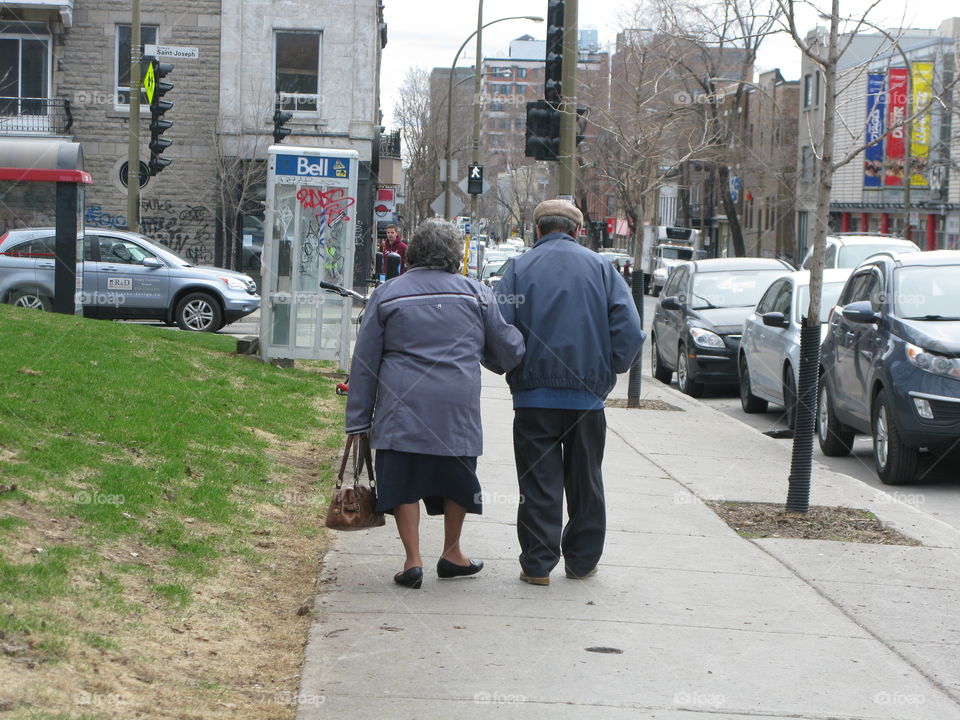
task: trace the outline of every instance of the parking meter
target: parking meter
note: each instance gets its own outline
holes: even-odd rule
[[[356,226],[358,157],[357,151],[291,146],[271,146],[268,150],[268,169],[264,239],[260,346],[263,359],[275,358],[332,360],[346,369],[350,352],[352,300],[322,290],[321,281],[352,288]]]

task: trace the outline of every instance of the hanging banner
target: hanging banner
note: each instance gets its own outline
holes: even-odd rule
[[[911,130],[911,177],[910,181],[911,187],[927,188],[928,184],[927,174],[930,149],[931,114],[929,110],[913,120]],[[921,109],[930,102],[932,97],[933,81],[933,62],[917,62],[912,64],[912,75],[911,79],[912,91],[912,107],[915,112]]]
[[[867,188],[880,188],[882,184],[884,150],[885,114],[886,106],[885,85],[885,75],[881,73],[869,73],[867,81],[867,118],[865,139],[867,143],[877,143],[864,150],[864,176],[863,185]]]
[[[888,76],[888,93],[887,126],[890,130],[886,141],[885,166],[886,170],[884,182],[885,186],[898,186],[902,185],[904,174],[905,136],[905,129],[903,125],[897,127],[898,123],[903,123],[906,117],[906,111],[908,84],[908,70],[904,68],[890,68]]]

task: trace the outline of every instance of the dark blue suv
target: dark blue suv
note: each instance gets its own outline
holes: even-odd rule
[[[960,445],[960,250],[946,250],[908,254],[885,254],[866,259],[849,278],[828,323],[827,335],[822,345],[817,430],[820,447],[826,455],[849,455],[855,432],[872,434],[877,473],[883,483],[895,485],[916,480],[920,450],[925,448],[941,455]]]

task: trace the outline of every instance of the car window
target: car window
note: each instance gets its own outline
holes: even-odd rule
[[[782,313],[786,319],[790,319],[790,310],[792,303],[793,291],[791,283],[787,281],[783,281],[781,291],[777,294],[771,311]]]
[[[18,244],[14,245],[5,252],[5,254],[12,257],[31,258],[49,258],[51,259],[55,257],[55,236],[45,236],[47,237],[34,238]]]
[[[772,284],[765,293],[758,304],[756,312],[761,315],[772,311],[778,295],[782,290],[787,281],[781,280]]]
[[[821,323],[827,322],[829,314],[833,307],[837,305],[839,301],[840,294],[844,287],[845,283],[841,282],[824,283],[822,287],[820,318]],[[809,289],[809,285],[804,285],[798,288],[798,298],[796,308],[795,321],[799,324],[806,315],[808,311],[810,298]]]
[[[895,273],[895,296],[894,311],[897,316],[905,318],[937,320],[956,319],[960,316],[960,265],[944,265],[940,266],[920,266],[899,268]]]
[[[770,284],[788,272],[786,268],[782,270],[763,270],[697,273],[694,277],[692,293],[693,297],[691,304],[692,309],[707,309],[723,307],[751,307],[755,306]]]
[[[146,258],[154,258],[155,256],[131,241],[108,237],[100,237],[99,243],[101,260],[103,262],[129,264],[139,264]]]
[[[844,295],[842,304],[845,305],[856,302],[865,301],[873,301],[879,296],[880,286],[880,278],[877,272],[873,269],[859,273],[852,278]]]
[[[867,245],[861,244],[844,246],[841,250],[839,256],[839,263],[838,267],[847,267],[851,268],[856,267],[867,258],[879,252],[916,252],[916,248],[899,244],[883,243],[876,243]]]
[[[676,269],[668,280],[664,288],[663,293],[666,296],[678,296],[680,293],[680,288],[685,287],[687,276],[687,267]]]
[[[828,244],[827,249],[826,247],[824,266],[826,268],[832,268],[836,267],[837,259],[837,253],[838,249],[836,244]]]
[[[94,238],[90,236],[84,236],[83,245],[84,261],[95,261],[94,252]]]

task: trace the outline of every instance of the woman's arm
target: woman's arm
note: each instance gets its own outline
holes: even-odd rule
[[[380,308],[379,294],[375,290],[371,297],[358,333],[351,365],[349,387],[346,409],[346,433],[351,434],[368,432],[372,426],[373,412],[377,397],[380,367],[383,350],[384,328]]]

